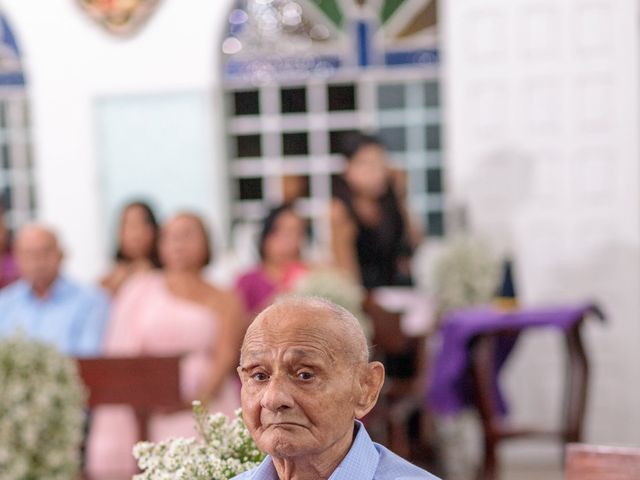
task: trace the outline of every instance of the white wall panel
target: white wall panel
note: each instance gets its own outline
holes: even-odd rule
[[[454,198],[469,204],[471,223],[476,231],[487,234],[500,249],[515,254],[518,284],[524,305],[552,304],[593,298],[600,302],[611,318],[607,325],[589,325],[587,338],[595,365],[587,432],[589,441],[640,443],[640,388],[637,381],[640,377],[639,266],[639,239],[638,74],[638,6],[636,0],[443,0],[444,103],[449,184]],[[553,340],[530,338],[521,347],[505,376],[516,408],[515,417],[547,425],[557,418],[563,363],[562,348],[553,348]]]

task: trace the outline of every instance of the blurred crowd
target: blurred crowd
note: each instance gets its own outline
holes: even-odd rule
[[[344,171],[335,179],[329,212],[331,264],[320,266],[303,257],[309,233],[306,221],[298,212],[295,201],[272,208],[263,221],[256,247],[259,257],[255,265],[235,279],[232,290],[213,284],[205,277],[205,268],[212,260],[210,233],[205,221],[193,212],[181,212],[160,223],[151,206],[141,200],[127,204],[121,212],[116,248],[110,268],[97,285],[83,285],[62,273],[64,253],[54,228],[40,224],[29,224],[10,235],[0,210],[0,337],[20,332],[31,338],[51,343],[70,356],[181,356],[181,389],[186,409],[155,416],[151,425],[151,439],[192,435],[192,424],[188,406],[196,399],[206,402],[212,410],[230,414],[239,406],[239,387],[234,374],[243,335],[254,316],[280,295],[293,290],[297,280],[313,270],[328,268],[338,270],[369,292],[377,287],[411,286],[410,255],[423,235],[412,222],[405,205],[403,188],[389,165],[385,148],[376,137],[355,133],[344,140]],[[94,411],[87,448],[89,470],[99,476],[115,469],[133,471],[135,467],[130,452],[137,435],[134,414],[125,407],[109,406]],[[375,311],[368,294],[369,311]]]

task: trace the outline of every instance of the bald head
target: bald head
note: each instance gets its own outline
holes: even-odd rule
[[[245,342],[253,335],[264,330],[276,332],[280,335],[288,331],[304,329],[314,331],[320,341],[332,351],[339,355],[343,355],[343,359],[351,363],[366,363],[369,358],[369,353],[366,336],[360,324],[353,314],[344,308],[326,299],[319,297],[291,295],[287,295],[279,298],[257,316],[247,331]]]
[[[50,229],[41,225],[32,224],[22,228],[18,233],[15,246],[17,262],[22,278],[31,284],[33,291],[39,296],[46,296],[49,289],[58,276],[62,259],[62,253],[55,233]]]
[[[41,245],[46,244],[55,248],[59,248],[56,234],[50,229],[42,225],[36,224],[29,224],[20,229],[16,238],[16,248],[24,247],[28,248],[34,245]]]

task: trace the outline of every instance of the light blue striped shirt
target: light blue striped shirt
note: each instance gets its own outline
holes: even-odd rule
[[[372,441],[361,422],[356,421],[357,434],[351,448],[346,456],[329,478],[329,480],[420,480],[426,479],[438,480],[436,477],[406,461],[383,446]],[[235,477],[234,480],[278,480],[278,476],[270,456],[267,456],[259,466]]]
[[[33,293],[30,284],[22,279],[0,291],[0,338],[21,331],[26,337],[51,344],[67,355],[80,356],[91,356],[99,354],[107,321],[109,302],[107,296],[97,289],[81,286],[59,277],[52,286],[50,294],[46,299],[39,299]]]

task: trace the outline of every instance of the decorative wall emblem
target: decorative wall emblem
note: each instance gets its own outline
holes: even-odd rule
[[[77,0],[82,9],[91,17],[111,33],[122,36],[130,35],[138,31],[140,27],[156,9],[160,0]]]

